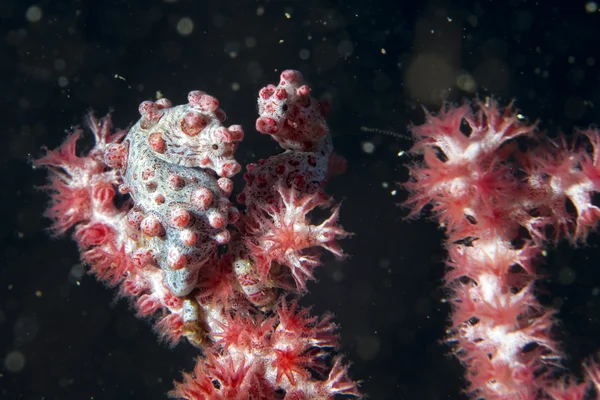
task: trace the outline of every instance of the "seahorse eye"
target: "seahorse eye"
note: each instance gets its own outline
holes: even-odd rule
[[[282,107],[282,109],[284,112],[288,110],[288,105],[286,104],[285,103]]]
[[[218,144],[213,144],[212,147],[213,150],[218,150],[219,148]]]

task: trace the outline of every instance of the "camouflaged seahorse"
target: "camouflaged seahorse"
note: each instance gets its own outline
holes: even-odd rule
[[[132,260],[141,266],[156,265],[164,270],[166,283],[175,296],[185,296],[195,288],[199,268],[213,255],[217,245],[227,243],[231,237],[226,225],[236,221],[240,214],[228,201],[233,187],[231,177],[241,170],[234,158],[234,153],[238,143],[243,137],[242,127],[234,124],[228,128],[221,126],[226,114],[218,107],[218,99],[199,91],[193,91],[188,94],[188,104],[173,107],[167,99],[160,99],[155,102],[145,101],[140,106],[141,119],[131,128],[122,143],[109,146],[105,154],[106,164],[121,171],[123,183],[120,187],[121,193],[129,193],[135,205],[127,215],[129,224],[139,233],[138,248]]]

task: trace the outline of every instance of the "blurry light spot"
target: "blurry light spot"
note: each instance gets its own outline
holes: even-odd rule
[[[220,28],[224,26],[227,19],[225,15],[223,14],[215,14],[214,16],[213,14],[212,22],[215,27]]]
[[[560,297],[556,297],[552,299],[551,303],[553,308],[556,309],[561,309],[564,304],[564,298]]]
[[[239,91],[240,88],[240,84],[237,82],[233,82],[231,85],[232,90],[235,91]]]
[[[456,80],[456,84],[458,88],[466,92],[473,93],[474,93],[477,87],[475,80],[472,75],[471,75],[467,72],[463,72],[458,75]]]
[[[43,15],[42,9],[38,6],[34,5],[28,8],[25,15],[27,21],[34,23],[40,21]]]
[[[332,273],[332,279],[336,282],[340,282],[343,280],[344,276],[343,272],[339,269],[338,269]]]
[[[85,267],[81,264],[75,264],[71,269],[69,273],[68,280],[72,283],[77,283],[77,281],[83,277],[85,273]]]
[[[344,57],[348,57],[353,54],[354,50],[354,46],[352,42],[346,40],[342,40],[339,44],[337,49],[340,56]]]
[[[191,18],[187,17],[182,17],[178,22],[176,28],[178,33],[183,36],[187,36],[191,34],[194,28],[194,24]]]
[[[358,341],[357,347],[357,351],[360,357],[364,360],[370,360],[374,358],[379,352],[380,348],[380,342],[377,337],[371,336],[372,337],[360,338]]]
[[[307,49],[301,49],[299,53],[299,55],[300,59],[305,60],[307,60],[310,56],[310,51]]]
[[[567,267],[560,269],[558,278],[561,284],[565,285],[569,285],[573,283],[575,281],[576,277],[576,273],[574,269]]]
[[[386,52],[385,48],[382,48],[381,50],[381,54],[386,54]]]
[[[265,11],[264,7],[261,6],[257,8],[256,13],[257,16],[261,16],[264,15]]]
[[[60,59],[56,59],[55,61],[54,59],[54,66],[55,70],[60,71],[64,70],[66,66],[66,62],[64,60]]]
[[[19,106],[19,107],[24,109],[29,108],[30,104],[30,102],[27,98],[21,97],[18,102]]]
[[[375,145],[371,142],[366,141],[368,142],[363,142],[361,146],[364,153],[371,154],[375,151]]]
[[[67,77],[63,76],[62,76],[58,78],[58,85],[61,87],[67,87],[69,82]]]
[[[476,27],[478,24],[478,17],[475,15],[472,14],[467,17],[468,24],[469,23],[472,27]]]
[[[245,39],[245,43],[246,47],[251,48],[255,47],[257,43],[257,40],[253,37],[248,37]]]
[[[424,53],[416,55],[411,61],[411,64],[407,67],[404,80],[407,88],[412,98],[417,100],[421,103],[428,104],[439,104],[445,100],[448,94],[449,90],[456,82],[456,74],[455,70],[446,58],[440,54],[432,53]]]
[[[262,75],[262,68],[260,64],[258,62],[254,61],[249,63],[247,69],[247,71],[251,79],[259,79]]]
[[[598,11],[598,5],[597,3],[593,1],[590,1],[585,3],[585,11],[588,13],[593,13],[597,11]]]
[[[235,41],[230,41],[225,44],[224,51],[226,55],[227,53],[231,59],[237,58],[238,55],[241,47],[239,43]]]
[[[25,364],[25,357],[21,352],[17,351],[12,351],[6,355],[4,362],[6,369],[11,372],[20,372],[24,368]]]

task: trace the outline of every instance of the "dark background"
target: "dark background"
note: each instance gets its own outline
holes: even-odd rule
[[[158,341],[148,322],[137,319],[124,301],[114,300],[114,292],[83,273],[75,246],[68,238],[51,238],[47,231],[48,221],[41,217],[48,198],[35,187],[44,183],[46,173],[32,169],[28,160],[43,155],[42,146],[57,147],[65,137],[65,130],[81,123],[88,109],[102,116],[113,108],[116,124],[123,127],[136,120],[138,103],[162,93],[179,105],[190,90],[201,89],[218,97],[231,122],[243,124],[247,135],[237,154],[242,164],[280,151],[273,141],[254,132],[257,91],[267,83],[276,83],[283,68],[302,70],[315,95],[332,98],[330,125],[337,151],[348,159],[348,172],[332,181],[327,189],[342,203],[341,220],[346,229],[357,234],[342,245],[353,256],[340,264],[331,260],[318,271],[303,304],[314,304],[315,312],[333,311],[342,326],[343,352],[354,362],[351,372],[372,399],[464,399],[461,369],[442,342],[448,311],[439,285],[445,256],[441,244],[442,234],[431,221],[402,221],[405,211],[395,205],[405,196],[394,182],[406,180],[405,157],[397,154],[411,146],[405,138],[409,121],[422,122],[421,103],[436,111],[443,100],[455,102],[492,94],[505,103],[514,97],[521,112],[551,134],[600,121],[600,14],[589,1],[309,1],[297,0],[249,1],[152,0],[138,1],[43,1],[1,0],[0,4],[0,194],[2,203],[0,225],[0,397],[10,399],[162,399],[183,370],[191,370],[196,351],[184,343],[172,349]],[[576,373],[585,355],[597,351],[600,325],[597,235],[592,237],[588,247],[574,250],[565,245],[550,253],[543,269],[549,276],[539,284],[545,302],[560,308],[560,333],[564,336],[569,365]],[[361,127],[397,132],[397,136],[367,131]],[[186,36],[179,30],[192,20],[193,31]]]

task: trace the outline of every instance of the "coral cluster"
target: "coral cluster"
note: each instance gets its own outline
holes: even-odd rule
[[[356,383],[350,380],[340,357],[329,355],[338,348],[337,326],[329,315],[317,319],[287,296],[306,292],[306,281],[314,278],[313,269],[321,264],[321,248],[341,259],[345,255],[336,241],[349,235],[337,222],[339,209],[322,188],[330,176],[344,167],[339,158],[332,154],[332,144],[326,122],[327,103],[315,100],[299,71],[283,71],[278,86],[270,85],[260,91],[257,129],[272,136],[285,151],[247,167],[245,175],[246,186],[237,197],[242,210],[230,201],[233,190],[232,177],[242,169],[233,156],[244,134],[240,125],[223,126],[226,116],[216,98],[198,90],[188,93],[188,104],[173,106],[169,100],[145,101],[140,106],[141,119],[127,131],[113,129],[109,116],[99,120],[90,115],[88,126],[95,136],[95,145],[87,154],[77,155],[75,147],[82,130],[72,133],[58,150],[50,151],[35,164],[50,169],[49,190],[53,199],[47,215],[53,220],[54,233],[63,234],[72,228],[83,260],[100,280],[119,288],[119,294],[130,299],[141,316],[153,317],[159,332],[174,344],[183,337],[202,350],[196,367],[171,393],[174,397],[188,399],[333,399],[337,394],[360,396]],[[310,212],[316,208],[332,209],[330,217],[314,224]]]
[[[535,297],[536,266],[549,245],[565,238],[574,243],[583,243],[600,218],[600,210],[594,202],[600,187],[600,132],[593,130],[577,131],[569,141],[565,136],[551,140],[537,130],[536,125],[526,122],[511,105],[503,109],[492,98],[473,106],[447,107],[437,115],[428,114],[424,124],[413,127],[415,145],[412,151],[422,159],[410,166],[411,179],[405,185],[411,193],[407,203],[415,216],[426,204],[447,233],[448,267],[444,281],[450,290],[449,300],[453,308],[448,340],[454,352],[467,369],[468,391],[477,398],[494,399],[581,399],[588,392],[600,389],[600,368],[593,362],[586,363],[587,381],[582,383],[568,376],[559,365],[563,355],[552,329],[556,326],[555,311],[543,306]]]

